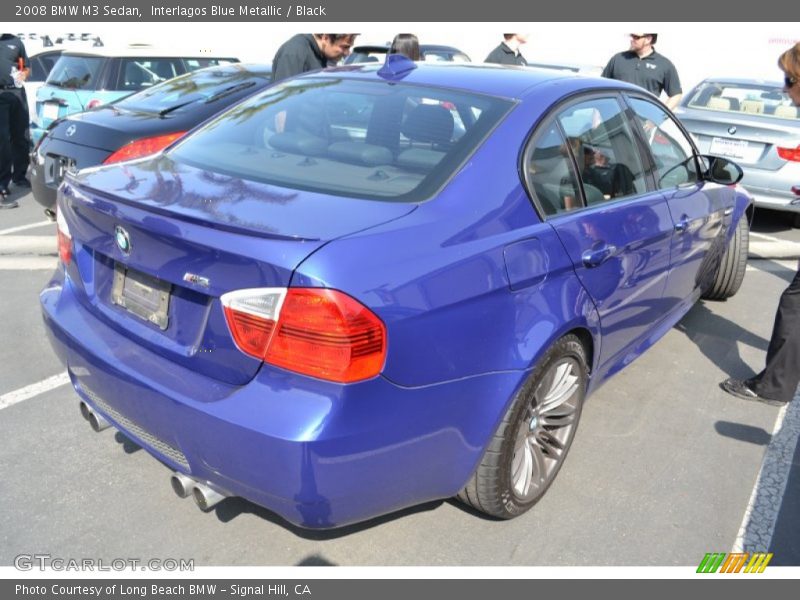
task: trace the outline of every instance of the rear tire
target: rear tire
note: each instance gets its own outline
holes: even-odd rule
[[[703,298],[711,300],[723,300],[734,296],[740,288],[745,275],[749,246],[749,225],[746,215],[742,215],[737,224],[735,231],[723,256],[713,283],[709,289],[703,294]]]
[[[465,487],[458,495],[459,500],[488,515],[505,519],[513,518],[527,511],[542,497],[557,475],[570,448],[579,420],[586,391],[588,373],[585,350],[577,336],[570,334],[557,341],[538,362],[531,375],[512,402],[492,439],[476,471]]]

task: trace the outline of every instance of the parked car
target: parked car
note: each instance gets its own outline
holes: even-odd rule
[[[29,57],[31,70],[24,84],[27,98],[30,118],[33,122],[36,115],[36,94],[45,81],[50,72],[63,51],[68,49],[100,47],[103,43],[99,36],[85,33],[83,34],[67,34],[53,38],[49,35],[25,34],[19,34],[26,46],[26,50]]]
[[[800,204],[791,204],[796,198],[791,188],[800,183],[800,114],[783,89],[783,83],[759,80],[710,78],[701,82],[684,98],[675,113],[694,137],[699,150],[735,159],[745,172],[742,183],[754,196],[756,206],[793,213],[793,225],[800,228]]]
[[[542,497],[565,461],[587,395],[649,348],[701,298],[726,298],[736,293],[745,271],[750,201],[736,185],[742,171],[728,159],[702,156],[668,109],[643,89],[617,81],[569,76],[552,71],[415,63],[402,59],[382,68],[351,66],[311,73],[276,84],[222,113],[157,156],[67,174],[58,192],[59,267],[40,295],[46,329],[79,397],[82,413],[98,431],[112,424],[173,470],[172,487],[207,510],[227,496],[242,496],[303,527],[329,529],[454,494],[479,511],[501,518],[516,517]]]
[[[193,53],[180,50],[157,48],[141,44],[135,44],[120,48],[106,47],[76,51],[65,51],[58,59],[36,97],[36,116],[30,132],[34,143],[38,142],[53,120],[75,113],[94,108],[179,75],[206,67],[238,62],[237,58],[208,55],[199,52]]]
[[[456,48],[450,46],[430,44],[420,44],[420,56],[423,61],[430,62],[470,62],[470,58],[467,54]],[[385,44],[363,45],[354,47],[350,55],[345,59],[344,64],[353,64],[373,62],[383,62],[386,55],[389,51],[391,47],[390,42]]]
[[[237,63],[202,69],[169,80],[93,110],[68,116],[53,123],[31,156],[31,183],[34,197],[50,216],[54,216],[57,189],[67,169],[76,169],[134,159],[144,155],[156,153],[214,114],[271,84],[271,67],[267,65],[245,65]]]

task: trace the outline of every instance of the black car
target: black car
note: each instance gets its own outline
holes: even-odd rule
[[[244,65],[239,63],[203,69],[177,77],[109,104],[54,121],[31,155],[31,181],[34,197],[52,218],[55,209],[56,191],[65,171],[133,159],[158,152],[210,117],[246,97],[270,85],[271,69],[270,65]]]
[[[421,59],[427,62],[471,62],[468,55],[455,47],[431,44],[420,44],[420,53]],[[391,46],[390,44],[379,44],[377,45],[363,45],[354,47],[351,54],[345,59],[344,64],[353,64],[373,62],[383,62],[386,54],[388,53]]]

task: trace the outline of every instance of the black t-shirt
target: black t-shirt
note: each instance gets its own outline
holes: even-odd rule
[[[324,68],[328,65],[327,59],[322,53],[312,34],[297,34],[280,46],[274,58],[272,68],[272,81],[279,81],[303,73]]]
[[[487,57],[484,62],[505,65],[510,65],[527,66],[527,61],[520,53],[516,52],[503,42],[501,42],[499,46],[494,49]]]
[[[654,51],[646,57],[640,59],[634,51],[624,51],[613,56],[603,71],[602,76],[604,77],[632,83],[644,88],[658,96],[664,90],[669,97],[681,94],[682,90],[677,71],[671,61]]]
[[[18,59],[22,58],[24,67],[29,68],[30,64],[28,58],[23,42],[15,35],[7,33],[0,35],[0,87],[14,87],[14,81],[11,73],[12,67],[18,67]]]

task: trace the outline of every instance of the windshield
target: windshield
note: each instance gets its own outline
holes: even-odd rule
[[[47,79],[47,84],[70,89],[94,89],[97,76],[103,61],[103,57],[71,55],[62,55],[56,63]]]
[[[211,68],[191,73],[171,79],[137,93],[131,95],[116,103],[116,107],[131,111],[158,114],[179,109],[200,102],[214,102],[229,95],[255,87],[254,73],[237,67],[226,67],[224,68]],[[266,83],[270,76],[266,75],[262,77]]]
[[[690,95],[685,102],[685,106],[692,108],[737,113],[747,113],[753,115],[760,115],[766,118],[798,119],[798,111],[787,94],[783,92],[782,85],[778,83],[773,84],[767,83],[762,84],[715,82],[702,82]]]
[[[209,170],[297,189],[365,198],[404,201],[419,201],[434,193],[455,171],[510,108],[511,101],[445,89],[419,87],[391,82],[375,82],[330,78],[303,78],[277,85],[224,113],[170,152],[171,158]]]

